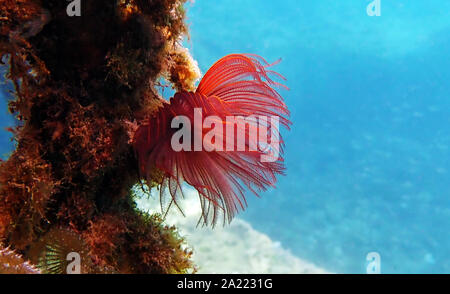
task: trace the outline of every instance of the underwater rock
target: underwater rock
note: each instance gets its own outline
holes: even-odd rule
[[[6,161],[0,161],[0,242],[41,266],[44,272],[63,272],[67,265],[65,256],[77,239],[79,254],[93,264],[86,264],[82,271],[93,272],[163,273],[187,272],[193,268],[188,251],[174,229],[165,226],[156,218],[136,211],[130,190],[133,185],[140,181],[135,156],[131,144],[132,126],[156,109],[161,100],[155,87],[161,77],[166,77],[180,88],[190,89],[199,73],[187,51],[181,49],[180,40],[187,32],[185,21],[184,0],[157,0],[83,1],[81,16],[69,17],[66,11],[67,2],[56,0],[0,0],[0,61],[9,68],[5,77],[15,86],[14,98],[9,103],[9,109],[19,122],[17,127],[11,129],[17,146]],[[67,236],[57,241],[55,236]]]

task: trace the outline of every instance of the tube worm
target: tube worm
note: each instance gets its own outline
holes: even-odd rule
[[[173,204],[179,207],[177,200],[183,196],[182,183],[186,182],[198,191],[203,212],[199,222],[215,225],[220,217],[229,222],[238,211],[246,207],[245,189],[251,190],[255,194],[275,186],[277,174],[283,174],[283,140],[278,135],[278,126],[262,118],[276,118],[284,127],[289,128],[289,111],[281,96],[273,87],[286,87],[272,80],[272,77],[285,78],[268,68],[275,64],[269,64],[260,56],[248,54],[233,54],[224,57],[215,63],[207,72],[194,92],[179,91],[155,113],[140,125],[135,133],[133,145],[138,157],[141,175],[148,181],[159,184],[162,210],[168,210]],[[170,126],[180,127],[182,118],[184,118],[183,128],[187,124],[191,135],[183,136],[183,144],[186,148],[174,148],[173,139],[180,130]],[[278,149],[274,156],[271,151],[261,147],[265,143],[260,135],[268,132],[272,133],[270,144],[276,141]],[[256,120],[246,119],[244,124],[230,123],[229,118],[261,118]],[[201,118],[200,128],[195,122],[200,112]],[[268,157],[273,156],[272,160],[261,160],[264,156]],[[213,136],[209,133],[213,128],[217,128]],[[203,144],[199,149],[197,143]],[[239,138],[239,134],[243,134],[243,138]]]

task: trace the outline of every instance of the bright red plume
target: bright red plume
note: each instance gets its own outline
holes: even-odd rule
[[[167,209],[173,204],[178,206],[177,201],[182,194],[181,184],[185,182],[194,187],[199,193],[203,214],[202,219],[205,224],[215,224],[221,215],[229,222],[239,209],[245,209],[246,201],[244,194],[246,188],[257,194],[276,184],[276,174],[282,174],[284,169],[283,162],[283,143],[281,136],[277,139],[280,147],[279,156],[276,160],[265,162],[261,160],[261,155],[268,155],[267,150],[262,150],[259,136],[252,136],[251,129],[252,125],[233,125],[233,133],[225,131],[230,124],[226,117],[278,117],[281,124],[289,129],[289,112],[282,98],[273,87],[284,86],[272,80],[273,76],[284,79],[280,74],[267,69],[274,64],[269,64],[259,56],[247,54],[234,54],[223,57],[210,68],[201,81],[195,93],[189,92],[176,93],[169,103],[165,102],[159,110],[137,129],[134,139],[134,147],[139,160],[140,173],[148,178],[150,172],[156,168],[164,174],[160,180],[162,208],[168,194],[164,192],[168,189],[170,196]],[[206,117],[210,117],[211,127],[200,131],[202,141],[212,127],[218,125],[223,131],[223,136],[217,135],[210,142],[216,144],[216,150],[188,151],[175,151],[171,144],[172,136],[179,130],[171,128],[171,121],[177,116],[187,117],[193,126],[195,120],[194,109],[201,109],[203,123]],[[245,135],[245,150],[239,151],[239,141],[236,137],[240,130]],[[272,126],[268,122],[264,124],[253,124],[260,135],[263,127],[268,127],[269,134]],[[191,144],[195,139],[195,127],[191,127],[193,134]],[[249,148],[252,146],[259,146],[256,150]],[[230,152],[228,147],[234,147]],[[222,144],[220,140],[227,142]]]

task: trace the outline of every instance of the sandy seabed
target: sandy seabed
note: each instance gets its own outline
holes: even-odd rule
[[[185,216],[180,213],[176,208],[172,208],[165,220],[167,224],[176,226],[181,236],[185,237],[189,247],[193,249],[193,261],[197,265],[199,273],[267,274],[277,274],[281,273],[298,274],[321,274],[329,272],[297,257],[279,243],[272,240],[266,235],[252,228],[251,224],[237,217],[229,225],[223,226],[219,225],[214,228],[196,226],[201,212],[200,205],[196,191],[190,188],[186,188],[186,198],[181,202]],[[138,208],[144,211],[160,212],[159,203],[157,196],[153,195],[149,198],[145,196],[137,200]]]

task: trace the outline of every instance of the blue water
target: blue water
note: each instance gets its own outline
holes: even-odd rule
[[[4,76],[6,71],[6,66],[0,66],[0,159],[6,159],[10,153],[13,149],[13,143],[11,139],[12,135],[11,133],[7,132],[6,127],[12,127],[16,124],[13,118],[10,114],[7,107],[7,103],[11,96],[12,95],[10,91],[13,89],[11,83],[5,82]]]
[[[381,0],[381,17],[368,17],[366,7],[370,1],[358,0],[337,1],[333,0],[248,1],[230,0],[220,2],[199,0],[188,10],[191,27],[191,49],[203,72],[218,58],[233,52],[252,52],[274,61],[281,57],[284,61],[275,68],[286,77],[291,90],[283,94],[292,113],[293,129],[285,134],[287,176],[280,179],[277,189],[264,193],[262,199],[251,198],[248,209],[241,216],[297,255],[331,271],[346,273],[366,273],[366,254],[377,251],[381,257],[381,273],[450,273],[450,134],[450,1],[418,1]]]
[[[198,0],[187,6],[191,33],[190,50],[204,73],[214,61],[227,54],[241,52],[256,53],[273,62],[281,57],[284,61],[275,68],[288,79],[289,92],[282,92],[292,113],[293,129],[285,134],[287,175],[280,178],[277,188],[262,194],[262,198],[249,197],[249,207],[241,216],[258,229],[281,243],[296,255],[334,272],[349,273],[366,273],[366,254],[377,251],[381,257],[381,272],[386,273],[450,273],[450,133],[450,2],[433,0],[422,1],[382,0],[381,17],[369,17],[366,12],[367,0],[319,0],[315,1],[299,0],[272,1],[268,0],[230,0],[220,1]],[[0,153],[7,152],[11,147],[7,137],[1,136]],[[1,114],[0,127],[13,123],[10,118]]]

